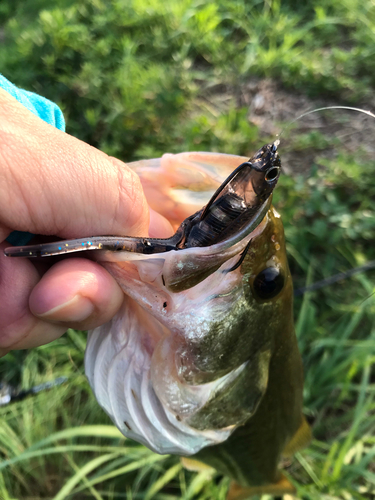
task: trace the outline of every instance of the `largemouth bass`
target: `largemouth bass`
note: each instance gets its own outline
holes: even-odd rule
[[[203,153],[184,153],[130,164],[140,176],[150,206],[169,219],[177,229],[175,235],[167,239],[116,237],[95,237],[6,250],[7,256],[47,256],[89,250],[116,279],[127,296],[124,306],[110,322],[89,332],[85,361],[86,373],[98,402],[125,435],[144,444],[157,453],[171,453],[190,458],[184,462],[194,468],[199,460],[234,479],[227,498],[240,500],[259,493],[281,494],[295,489],[277,468],[282,455],[290,455],[309,442],[310,432],[302,414],[302,365],[293,327],[292,282],[286,258],[283,229],[280,217],[271,205],[272,192],[279,178],[280,162],[276,142],[263,147],[249,160],[238,156]]]

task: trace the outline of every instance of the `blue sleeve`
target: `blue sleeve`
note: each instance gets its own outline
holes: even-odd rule
[[[56,104],[37,94],[24,90],[18,88],[3,76],[0,73],[0,88],[6,91],[16,99],[30,111],[37,116],[49,124],[65,132],[65,121],[61,110]]]
[[[49,124],[65,132],[65,121],[61,110],[56,104],[37,94],[24,90],[18,88],[3,76],[0,73],[0,88],[6,91],[16,99],[30,111],[37,116]],[[7,241],[12,245],[24,245],[28,243],[33,236],[31,233],[18,231],[14,231],[7,237]]]

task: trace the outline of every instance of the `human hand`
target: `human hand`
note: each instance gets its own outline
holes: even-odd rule
[[[91,329],[110,320],[120,307],[124,296],[119,286],[106,270],[98,264],[85,258],[71,258],[60,261],[48,268],[37,266],[27,259],[14,259],[5,257],[2,250],[10,245],[4,241],[13,230],[26,231],[41,235],[54,235],[65,239],[98,235],[117,235],[167,237],[172,234],[172,228],[166,220],[148,207],[138,176],[123,163],[56,129],[35,116],[4,91],[0,89],[0,346],[0,356],[12,349],[23,349],[45,344],[61,336],[68,328]]]

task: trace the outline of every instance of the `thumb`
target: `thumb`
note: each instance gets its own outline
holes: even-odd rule
[[[56,129],[35,116],[4,91],[0,91],[0,242],[12,230],[28,231],[36,234],[55,235],[65,238],[72,238],[85,235],[125,235],[136,236],[148,234],[149,220],[149,209],[138,176],[125,164],[119,160],[109,157],[100,151],[71,136]]]

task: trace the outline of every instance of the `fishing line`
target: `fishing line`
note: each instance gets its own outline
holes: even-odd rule
[[[375,259],[374,261],[370,261],[363,265],[356,267],[344,272],[338,273],[327,278],[316,282],[310,285],[296,289],[294,292],[294,296],[300,296],[308,292],[315,291],[324,287],[329,286],[339,281],[369,270],[375,268]],[[361,108],[337,105],[333,106],[329,106],[317,108],[303,113],[286,125],[279,134],[275,134],[279,139],[293,124],[304,117],[318,112],[335,109],[359,112],[375,119],[375,114],[368,110],[365,110]]]
[[[280,138],[282,134],[292,126],[292,124],[296,122],[302,118],[309,115],[322,111],[334,109],[346,110],[358,112],[365,114],[373,118],[375,118],[375,114],[368,110],[366,110],[359,108],[347,106],[326,106],[328,107],[323,107],[314,109],[303,113],[293,120],[287,125],[283,128],[280,134],[276,134],[276,137]]]
[[[60,385],[68,381],[68,377],[62,376],[51,381],[40,384],[33,387],[29,389],[18,391],[15,387],[5,383],[0,383],[0,407],[7,405],[13,402],[22,400],[28,396],[38,394],[38,393],[52,388]]]
[[[308,292],[314,291],[333,284],[339,281],[353,276],[371,269],[375,268],[375,260],[368,262],[361,266],[356,267],[344,272],[338,273],[327,278],[316,282],[312,284],[305,287],[300,287],[294,291],[294,296],[300,296]]]

